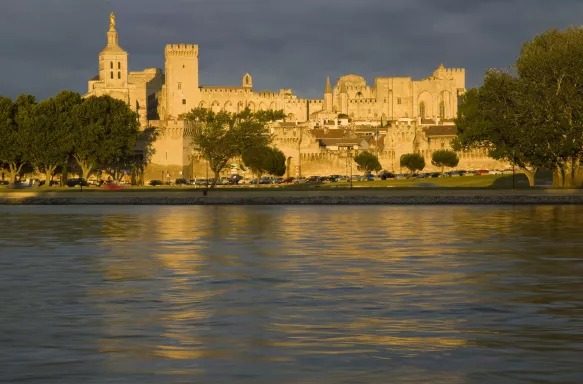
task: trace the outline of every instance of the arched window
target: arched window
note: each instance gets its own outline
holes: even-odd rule
[[[445,118],[445,105],[443,101],[440,104],[440,118],[443,119]]]
[[[112,70],[110,73],[110,78],[113,79],[114,78],[114,74]]]
[[[121,79],[121,72],[118,72],[118,79]]]
[[[421,102],[419,105],[419,115],[423,120],[425,117],[425,106],[424,102]]]
[[[118,69],[121,69],[121,64],[122,63],[118,62]]]
[[[112,66],[114,65],[113,62],[110,62],[110,69],[111,69],[115,68]]]

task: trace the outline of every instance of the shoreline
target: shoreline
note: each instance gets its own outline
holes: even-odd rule
[[[205,197],[202,190],[194,191],[159,192],[131,191],[93,191],[89,193],[53,192],[38,193],[34,192],[11,192],[0,194],[0,205],[557,205],[561,204],[572,205],[583,205],[583,190],[486,190],[397,190],[388,190],[300,191],[229,191],[210,190]]]

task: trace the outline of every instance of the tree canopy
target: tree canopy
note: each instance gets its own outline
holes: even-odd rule
[[[248,108],[238,113],[231,113],[223,111],[217,113],[203,108],[197,108],[182,117],[189,120],[192,127],[190,131],[192,139],[197,151],[208,161],[209,167],[215,175],[211,187],[215,186],[220,174],[233,158],[240,156],[249,151],[266,147],[271,143],[272,139],[267,126],[269,122],[285,118],[283,111],[264,111],[252,112]]]
[[[358,154],[354,159],[358,166],[357,170],[363,171],[368,174],[374,171],[380,171],[382,168],[377,156],[367,151]]]
[[[255,148],[252,148],[246,151],[242,155],[243,164],[259,177],[263,174],[267,173],[276,176],[283,176],[286,171],[286,159],[284,154],[279,149],[271,147],[259,147]]]
[[[432,153],[432,164],[437,167],[441,168],[443,174],[444,167],[456,167],[459,163],[459,158],[454,151],[446,150],[438,150]]]
[[[83,178],[88,178],[89,173],[99,164],[119,163],[123,159],[132,155],[139,133],[139,124],[136,113],[132,111],[125,102],[106,96],[99,97],[89,97],[74,109],[75,128],[73,138],[73,156],[82,170]]]
[[[523,45],[513,73],[491,70],[487,72],[483,86],[466,94],[459,109],[456,123],[458,127],[458,139],[455,149],[463,149],[479,147],[486,148],[494,158],[512,162],[523,170],[533,186],[535,172],[542,167],[555,170],[555,184],[562,186],[580,186],[583,182],[583,170],[580,166],[583,155],[583,73],[583,29],[572,27],[563,31],[549,30]]]
[[[408,154],[403,154],[400,159],[400,166],[407,169],[412,173],[423,170],[425,167],[425,159],[420,155],[416,153],[410,153]]]

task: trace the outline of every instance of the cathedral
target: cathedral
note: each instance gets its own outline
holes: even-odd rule
[[[240,86],[199,86],[199,46],[194,44],[170,44],[165,47],[165,69],[152,68],[137,72],[128,72],[128,54],[120,47],[114,14],[111,13],[106,47],[99,53],[99,74],[88,82],[88,91],[83,97],[107,95],[124,101],[138,114],[141,129],[155,129],[158,133],[145,176],[146,180],[201,177],[206,166],[205,161],[198,156],[188,135],[188,123],[180,117],[198,106],[216,111],[237,112],[249,108],[253,111],[270,109],[283,110],[287,118],[271,125],[275,145],[286,154],[288,176],[302,176],[336,174],[346,174],[348,150],[368,150],[377,154],[385,169],[398,172],[400,155],[416,151],[426,157],[426,162],[431,169],[431,153],[437,149],[447,148],[457,132],[453,124],[460,98],[465,93],[465,69],[445,68],[442,64],[429,76],[420,80],[413,80],[409,77],[377,77],[371,87],[362,76],[351,74],[340,77],[332,88],[329,77],[323,85],[323,100],[300,98],[289,89],[281,89],[277,92],[253,90],[253,77],[248,73],[243,74]],[[479,151],[460,153],[460,166],[468,169],[497,167],[498,163]]]

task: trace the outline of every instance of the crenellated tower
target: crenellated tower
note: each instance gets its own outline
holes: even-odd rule
[[[166,117],[173,119],[178,119],[180,115],[188,112],[199,106],[200,100],[198,50],[198,45],[192,44],[170,44],[165,46],[165,69]]]

